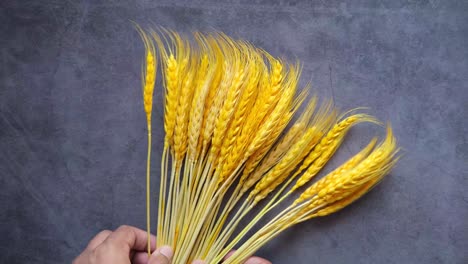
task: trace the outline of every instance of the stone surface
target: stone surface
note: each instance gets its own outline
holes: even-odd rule
[[[468,125],[468,1],[346,1],[251,1],[239,0],[223,1],[17,1],[3,0],[0,4],[0,235],[0,263],[68,263],[81,251],[96,232],[126,224],[143,228],[145,224],[145,157],[146,153],[145,120],[142,108],[140,74],[143,47],[130,21],[164,26],[182,32],[216,30],[250,41],[275,55],[292,60],[299,58],[303,64],[302,84],[311,81],[315,90],[322,98],[333,97],[342,110],[366,105],[379,118],[392,123],[404,153],[402,160],[386,180],[357,203],[334,215],[295,226],[261,249],[258,254],[278,263],[468,263],[468,167]],[[344,145],[325,171],[331,169],[367,143],[374,134],[383,135],[384,129],[363,125],[352,130]],[[153,175],[157,175],[163,134],[161,90],[158,90],[154,112],[154,160]],[[153,177],[153,189],[157,190],[157,177]]]

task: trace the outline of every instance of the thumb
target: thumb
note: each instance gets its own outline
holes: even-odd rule
[[[148,262],[148,264],[171,264],[173,254],[173,250],[168,246],[161,246],[163,247],[157,249],[151,256]]]

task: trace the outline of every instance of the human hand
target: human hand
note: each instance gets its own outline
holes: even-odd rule
[[[113,232],[108,230],[101,231],[89,242],[86,248],[73,262],[73,264],[105,264],[109,263],[116,264],[147,264],[148,260],[147,246],[147,233],[140,229],[133,227],[123,225]],[[151,236],[151,252],[155,251],[156,244],[156,240],[154,236]]]
[[[272,264],[271,262],[265,259],[255,256],[249,258],[243,263],[246,264]],[[224,259],[226,260],[227,259],[233,254],[235,253],[235,250],[232,250],[226,255]]]
[[[116,264],[171,264],[173,253],[172,249],[166,245],[156,249],[156,238],[152,235],[150,248],[152,253],[149,260],[147,250],[147,233],[140,229],[125,225],[120,227],[114,232],[107,230],[102,231],[95,236],[89,243],[85,250],[73,261],[73,264],[105,264],[109,263]],[[251,257],[244,264],[271,264],[271,262],[258,257]],[[203,261],[197,260],[192,264],[204,264]]]

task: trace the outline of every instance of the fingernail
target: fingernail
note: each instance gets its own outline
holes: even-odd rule
[[[173,255],[173,249],[172,251],[171,247],[167,246],[162,246],[159,250],[160,253],[164,255],[169,259],[171,259]]]

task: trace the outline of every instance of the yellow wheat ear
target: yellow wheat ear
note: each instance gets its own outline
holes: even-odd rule
[[[396,143],[391,127],[388,125],[386,139],[370,153],[368,153],[369,149],[373,146],[374,142],[372,142],[361,152],[351,159],[340,168],[331,173],[304,191],[303,194],[293,203],[298,204],[309,199],[308,209],[320,207],[322,211],[315,212],[309,217],[327,214],[338,210],[349,204],[361,196],[382,179],[390,170],[395,164],[398,159],[396,156],[399,150]],[[369,154],[362,161],[358,162],[367,153]],[[354,168],[348,168],[354,165]],[[342,167],[348,167],[346,170]]]
[[[147,191],[146,196],[147,230],[147,241],[148,245],[151,245],[150,236],[151,231],[150,206],[150,179],[151,157],[151,122],[153,101],[154,85],[155,87],[157,68],[157,61],[155,47],[151,38],[143,31],[141,27],[135,24],[135,27],[143,41],[145,49],[145,59],[142,70],[143,85],[142,83],[144,108],[147,120],[148,138],[147,160],[146,177],[146,187]],[[151,255],[151,247],[148,246],[148,255]]]
[[[320,171],[334,154],[343,141],[348,131],[355,125],[363,122],[378,123],[378,120],[371,116],[366,114],[355,114],[347,117],[333,126],[331,129],[321,140],[304,160],[302,164],[296,173],[299,173],[305,170],[305,171],[297,181],[290,192],[294,191],[307,183]]]
[[[152,109],[154,88],[156,80],[157,64],[156,52],[154,44],[151,38],[145,33],[141,27],[135,24],[135,27],[141,38],[143,42],[145,49],[145,58],[144,63],[142,66],[142,80],[143,78],[142,86],[143,96],[144,108],[147,118],[148,125],[151,125],[150,119],[151,120]]]

